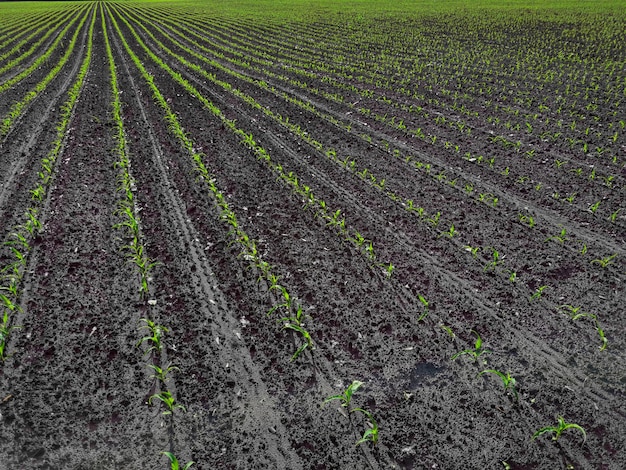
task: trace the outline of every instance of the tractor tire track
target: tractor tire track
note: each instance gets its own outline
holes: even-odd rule
[[[349,208],[356,214],[360,214],[361,223],[354,223],[358,227],[386,227],[383,233],[378,235],[376,239],[385,240],[386,245],[393,247],[396,255],[388,258],[397,259],[404,253],[414,258],[416,265],[424,266],[429,278],[441,279],[441,284],[454,286],[459,299],[469,298],[477,311],[492,321],[499,321],[507,325],[511,340],[518,341],[528,346],[526,350],[538,354],[566,382],[572,381],[579,388],[587,381],[584,375],[573,375],[561,351],[548,346],[544,341],[535,339],[534,334],[520,332],[519,325],[511,322],[510,318],[498,310],[492,302],[491,306],[484,304],[484,291],[480,296],[472,294],[477,286],[464,279],[464,266],[458,266],[455,271],[448,270],[440,260],[440,256],[428,254],[424,249],[416,251],[411,237],[389,226],[378,203],[378,210],[365,206],[362,201],[378,200],[379,195],[366,188],[366,196],[353,194],[346,189],[354,185],[344,181],[338,181],[334,167],[328,173],[318,167],[316,172],[304,167],[299,153],[295,150],[281,137],[281,130],[271,130],[275,125],[267,119],[262,126],[264,131],[263,136],[258,138],[260,143],[266,138],[272,145],[265,145],[266,148],[275,147],[291,160],[291,164],[281,162],[285,168],[293,167],[299,169],[295,172],[304,178],[308,172],[316,183],[311,187],[324,188],[321,193],[330,193],[334,196],[324,199],[330,201],[342,200],[342,208]],[[164,59],[200,89],[209,94],[213,102],[220,103],[221,109],[229,109],[232,115],[238,116],[237,122],[248,122],[247,128],[260,128],[259,121],[263,118],[261,114],[249,114],[242,110],[233,100],[214,90],[183,67],[161,54]],[[596,387],[591,391],[586,391],[594,401],[608,399],[611,395]],[[527,306],[518,302],[507,306],[516,311],[523,311]],[[409,306],[420,305],[416,295],[411,295],[406,301]],[[441,253],[442,248],[434,250]],[[445,261],[449,262],[452,258],[448,257]],[[149,44],[149,38],[143,37]]]
[[[192,400],[186,402],[188,413],[181,416],[181,423],[177,430],[185,447],[192,450],[192,455],[204,453],[205,439],[216,440],[229,447],[243,438],[252,440],[247,444],[265,451],[269,459],[268,464],[280,469],[299,468],[301,464],[284,438],[288,433],[281,421],[285,418],[277,413],[278,407],[268,392],[257,366],[253,362],[247,347],[241,340],[241,320],[229,306],[226,296],[217,286],[217,279],[208,260],[205,248],[207,242],[189,217],[188,207],[170,174],[176,171],[176,165],[165,157],[153,130],[155,115],[149,117],[139,96],[145,96],[136,84],[125,57],[122,61],[125,75],[135,99],[126,105],[137,110],[137,115],[128,119],[140,121],[139,126],[144,130],[141,141],[131,147],[146,148],[157,174],[154,178],[144,174],[145,183],[136,172],[139,191],[146,184],[151,186],[152,199],[160,208],[159,212],[168,216],[162,222],[175,229],[177,235],[176,246],[169,246],[174,258],[180,257],[186,271],[191,271],[191,290],[184,295],[198,299],[194,306],[195,319],[189,318],[184,327],[171,316],[163,320],[175,330],[192,330],[196,339],[207,338],[201,356],[185,354],[184,368],[213,371],[231,389],[238,389],[237,396],[227,391],[211,406],[211,413],[203,407],[203,392],[187,378],[178,381],[179,394]],[[223,419],[228,414],[231,420],[243,420],[242,429],[258,429],[258,433],[233,429],[231,438],[204,431],[201,435],[188,433],[188,429],[226,428]],[[219,456],[216,461],[231,459],[235,461],[239,452],[236,448],[227,449],[228,454]],[[121,56],[119,41],[115,38],[117,53]],[[182,267],[172,267],[172,276]],[[268,435],[266,429],[274,429],[274,435]],[[157,273],[156,284],[161,284]],[[188,332],[179,336],[188,337]]]

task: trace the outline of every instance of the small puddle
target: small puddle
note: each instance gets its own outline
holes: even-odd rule
[[[421,362],[423,363],[418,363],[411,374],[410,388],[415,389],[421,383],[426,379],[432,378],[438,374],[443,368],[431,363],[425,362]]]

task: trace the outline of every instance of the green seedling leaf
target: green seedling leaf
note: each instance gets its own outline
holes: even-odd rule
[[[577,424],[573,423],[566,423],[564,418],[561,416],[558,417],[558,422],[556,426],[547,426],[542,428],[538,430],[532,435],[531,440],[533,440],[538,437],[546,433],[555,433],[551,440],[557,441],[560,437],[563,432],[567,429],[576,429],[580,431],[583,435],[583,445],[586,440],[586,433],[583,427]]]
[[[429,303],[425,297],[424,297],[420,294],[418,294],[418,298],[424,307],[424,309],[420,315],[417,321],[421,321],[428,315],[428,311]]]
[[[453,361],[462,355],[467,354],[472,356],[474,360],[477,360],[481,355],[485,354],[490,353],[490,351],[482,348],[482,340],[478,333],[474,330],[471,330],[477,337],[474,344],[474,349],[466,349],[458,352],[451,357]]]
[[[148,402],[149,405],[152,405],[152,402],[155,398],[163,402],[167,409],[162,413],[165,415],[172,414],[177,409],[181,409],[182,411],[186,411],[186,408],[182,405],[175,403],[175,399],[169,391],[163,391],[163,392],[150,396]]]
[[[153,364],[147,364],[147,368],[148,367],[152,368],[156,373],[150,377],[154,378],[164,383],[168,380],[167,375],[170,372],[176,371],[180,372],[180,369],[178,367],[169,365],[164,368],[159,367]]]
[[[617,255],[617,253],[614,254],[602,259],[596,259],[591,261],[590,263],[593,264],[597,264],[604,268],[606,267],[614,261],[612,261]]]
[[[169,458],[171,465],[171,470],[181,470],[180,468],[180,464],[178,460],[174,455],[173,453],[169,452],[161,452],[161,453]],[[190,461],[182,467],[182,470],[187,470],[196,462]]]
[[[361,438],[356,442],[356,446],[368,441],[372,442],[373,445],[377,444],[379,438],[378,435],[379,431],[377,423],[370,412],[361,408],[356,408],[350,411],[354,412],[358,411],[364,413],[367,417],[370,428],[366,430]]]
[[[516,400],[518,400],[518,395],[517,391],[515,387],[517,381],[512,377],[508,371],[506,375],[501,372],[494,369],[484,370],[477,375],[480,376],[486,373],[491,373],[496,375],[502,380],[505,390],[510,390],[513,394]]]
[[[354,380],[342,394],[338,395],[331,396],[324,400],[323,405],[330,401],[338,399],[342,402],[342,407],[348,408],[350,404],[353,395],[356,391],[364,383],[357,380]]]
[[[301,323],[295,323],[287,322],[283,327],[283,329],[290,329],[299,333],[304,338],[306,342],[299,347],[294,354],[291,359],[292,363],[306,348],[313,349],[313,342],[311,337],[308,331],[302,327]],[[295,320],[299,322],[299,319],[295,319]]]

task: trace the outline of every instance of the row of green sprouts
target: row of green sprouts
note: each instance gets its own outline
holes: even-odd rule
[[[306,349],[313,350],[313,342],[310,334],[305,327],[301,307],[286,287],[279,284],[279,278],[273,272],[273,267],[260,256],[255,240],[249,236],[239,222],[237,216],[228,203],[225,196],[218,187],[215,177],[210,173],[203,161],[204,155],[196,150],[195,146],[180,124],[177,116],[172,110],[141,61],[130,47],[120,30],[115,18],[111,13],[110,17],[124,47],[151,90],[154,101],[162,110],[170,131],[176,137],[192,159],[197,178],[207,185],[211,196],[214,201],[221,220],[228,228],[229,245],[238,247],[240,257],[247,261],[259,271],[259,280],[263,279],[268,282],[270,291],[277,290],[279,294],[278,303],[270,312],[281,311],[283,327],[296,333],[302,338],[302,343],[292,357],[293,361]],[[236,135],[240,137],[243,143],[261,155],[268,155],[264,148],[256,145],[253,138],[237,127],[234,120],[227,119],[220,110],[198,93],[196,89],[148,49],[124,17],[119,16],[128,27],[135,38],[158,66],[167,72],[190,93],[200,99],[203,103],[215,116],[219,117],[223,124]]]
[[[357,249],[366,256],[367,260],[373,265],[383,267],[387,276],[391,276],[394,268],[392,264],[378,261],[372,241],[366,240],[357,232],[351,235],[340,210],[332,210],[324,200],[316,196],[310,186],[301,183],[297,175],[292,171],[285,170],[282,165],[274,162],[268,152],[262,146],[258,144],[253,135],[237,127],[235,121],[227,118],[215,105],[208,100],[194,87],[178,73],[174,71],[151,51],[140,39],[125,17],[120,18],[131,28],[131,32],[154,61],[166,71],[207,109],[238,137],[242,143],[253,151],[259,160],[263,161],[269,168],[297,194],[303,197],[305,202],[303,207],[313,209],[315,214],[325,220],[327,226],[334,228],[343,239],[354,244]],[[313,140],[297,126],[290,126],[289,120],[283,121],[281,116],[262,106],[253,98],[233,87],[230,83],[219,80],[216,76],[172,51],[152,34],[140,21],[137,26],[141,27],[160,48],[179,61],[185,66],[201,75],[226,91],[243,100],[252,107],[261,111],[271,118],[276,119],[320,151],[323,146],[320,142]],[[219,68],[229,71],[213,60],[208,59],[182,44],[176,43],[188,53],[199,59]],[[240,74],[235,74],[239,77],[246,77]]]
[[[122,220],[113,227],[123,231],[128,242],[123,248],[129,261],[133,263],[139,276],[139,299],[146,301],[149,307],[156,305],[156,300],[147,298],[150,293],[150,272],[158,263],[147,256],[143,240],[135,195],[136,185],[131,173],[131,164],[126,143],[116,68],[108,35],[104,11],[100,4],[103,32],[109,64],[111,94],[113,98],[111,105],[117,145],[115,151],[117,158],[115,166],[118,170],[119,191],[122,195],[115,213]],[[155,385],[158,391],[148,398],[148,405],[161,403],[164,409],[162,413],[173,417],[174,411],[186,412],[185,406],[179,403],[166,385],[174,372],[180,372],[179,368],[171,363],[163,364],[162,357],[164,356],[165,338],[168,328],[155,322],[151,317],[141,318],[139,329],[144,335],[136,344],[137,348],[144,347],[144,356],[150,356],[146,366],[152,370],[151,378],[155,379]],[[195,463],[191,460],[182,466],[173,452],[164,451],[160,453],[169,459],[172,470],[188,469]]]
[[[228,207],[223,196],[218,190],[214,179],[208,172],[202,163],[202,156],[195,151],[192,144],[181,129],[177,129],[177,119],[170,114],[167,119],[170,123],[170,127],[192,155],[202,179],[207,182],[221,211],[221,217],[230,226],[232,241],[241,247],[241,255],[246,259],[253,262],[270,285],[270,291],[278,291],[279,302],[268,311],[268,315],[279,312],[279,321],[284,327],[300,334],[302,341],[292,359],[313,345],[310,336],[304,327],[305,315],[302,308],[287,289],[280,285],[278,278],[272,274],[269,264],[259,258],[255,242],[251,240],[239,225],[236,216]],[[179,74],[173,71],[146,47],[127,22],[126,23],[139,43],[154,61],[214,113],[234,134],[239,136],[242,142],[256,153],[258,158],[270,163],[271,159],[265,150],[259,146],[252,135],[236,127],[234,121],[230,121]],[[279,167],[273,167],[278,169],[279,178],[296,189],[303,198],[305,207],[325,206],[325,203],[318,202],[309,187],[299,182],[298,176]],[[506,374],[496,369],[486,369],[478,375],[490,373],[502,379],[506,389],[517,399],[517,392],[515,388],[515,379],[507,372]],[[338,227],[341,232],[345,226],[345,222],[340,211],[329,211],[326,217],[327,224]],[[365,440],[378,441],[378,428],[371,414],[363,412],[364,417],[371,418],[370,425],[371,431],[364,436]],[[359,176],[370,181],[381,189],[385,189],[385,181],[377,179],[367,171],[359,170]],[[472,349],[461,351],[459,355],[471,354],[477,357],[484,353],[481,341],[477,334],[477,342]],[[368,241],[357,233],[351,237],[357,245],[368,247]],[[455,237],[457,232],[453,224],[447,232],[442,232],[440,236]],[[432,225],[436,226],[441,215],[436,213],[428,217]],[[169,107],[161,104],[154,87],[153,91],[157,101],[168,115]],[[240,92],[232,91],[240,97],[252,104],[252,100],[247,98]],[[497,199],[493,194],[489,201],[493,206],[497,205]],[[317,142],[311,140],[310,144],[321,150]],[[424,312],[427,312],[428,302],[424,297]],[[225,89],[232,90],[232,85],[225,84]],[[127,46],[130,56],[136,58]],[[197,71],[191,64],[184,64]],[[147,80],[152,87],[151,79]]]
[[[41,159],[36,186],[30,190],[31,198],[31,205],[24,214],[23,223],[14,227],[7,240],[3,244],[9,251],[9,256],[13,259],[0,269],[0,359],[4,361],[7,357],[7,343],[11,332],[20,326],[13,326],[13,315],[22,311],[20,304],[20,286],[26,272],[29,256],[33,247],[33,243],[43,230],[42,211],[55,171],[55,164],[62,150],[65,138],[75,105],[81,92],[84,81],[90,66],[95,18],[93,14],[88,34],[87,50],[77,76],[68,93],[68,98],[61,107],[60,119],[56,127],[56,135],[51,148],[46,157]],[[87,17],[85,15],[71,43],[70,50],[74,46],[78,33]],[[69,48],[65,58],[69,57]]]

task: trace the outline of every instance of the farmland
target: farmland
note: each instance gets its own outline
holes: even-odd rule
[[[625,2],[467,2],[263,1],[222,2],[207,0],[199,2],[0,2],[0,469],[166,469],[193,463],[191,469],[561,469],[626,469],[626,100]]]

